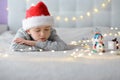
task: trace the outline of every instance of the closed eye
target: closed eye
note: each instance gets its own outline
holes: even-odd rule
[[[51,29],[45,29],[45,31],[49,31]]]
[[[40,32],[40,30],[36,30],[35,32]]]

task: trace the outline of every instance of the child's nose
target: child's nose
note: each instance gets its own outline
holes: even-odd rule
[[[41,37],[44,37],[45,36],[45,32],[43,31],[41,31],[40,34]]]

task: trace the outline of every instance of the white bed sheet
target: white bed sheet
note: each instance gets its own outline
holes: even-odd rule
[[[49,51],[39,52],[15,52],[9,51],[9,46],[11,41],[14,36],[11,31],[8,31],[1,34],[0,39],[0,80],[120,80],[120,69],[119,71],[120,65],[120,56],[115,54],[111,54],[108,52],[101,56],[97,55],[89,56],[87,55],[77,58],[72,57],[70,54],[71,54],[77,49],[69,50],[65,53],[65,51],[59,51],[53,52]],[[88,38],[92,37],[93,33],[93,28],[74,29],[65,29],[61,28],[63,29],[57,29],[57,31],[60,36],[64,41],[68,43],[73,40],[77,41],[84,38]],[[101,28],[101,31],[104,32],[108,31],[109,33],[109,30],[104,28]],[[114,37],[108,37],[104,40],[107,41],[108,39],[112,39]]]

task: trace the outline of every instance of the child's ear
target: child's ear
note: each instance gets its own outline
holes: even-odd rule
[[[26,30],[27,33],[30,34],[30,30]]]

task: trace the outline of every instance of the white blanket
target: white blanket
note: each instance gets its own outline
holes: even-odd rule
[[[74,57],[70,55],[78,51],[81,47],[76,48],[71,50],[65,51],[55,51],[33,52],[15,52],[9,51],[9,46],[11,41],[14,36],[11,31],[8,31],[1,34],[0,39],[0,80],[120,80],[120,69],[119,71],[120,65],[120,56],[116,54],[119,53],[119,49],[118,51],[111,54],[111,52],[107,52],[102,55],[99,55],[97,54],[89,56],[90,55],[85,54],[79,57]],[[93,28],[73,29],[61,28],[63,29],[57,29],[57,31],[60,36],[65,42],[69,43],[72,41],[79,41],[79,40],[92,38],[94,30]],[[106,28],[100,28],[101,32],[103,33],[107,33],[112,32]],[[109,36],[104,39],[105,40],[107,46],[107,41],[117,36]],[[120,37],[118,36],[118,40]]]

